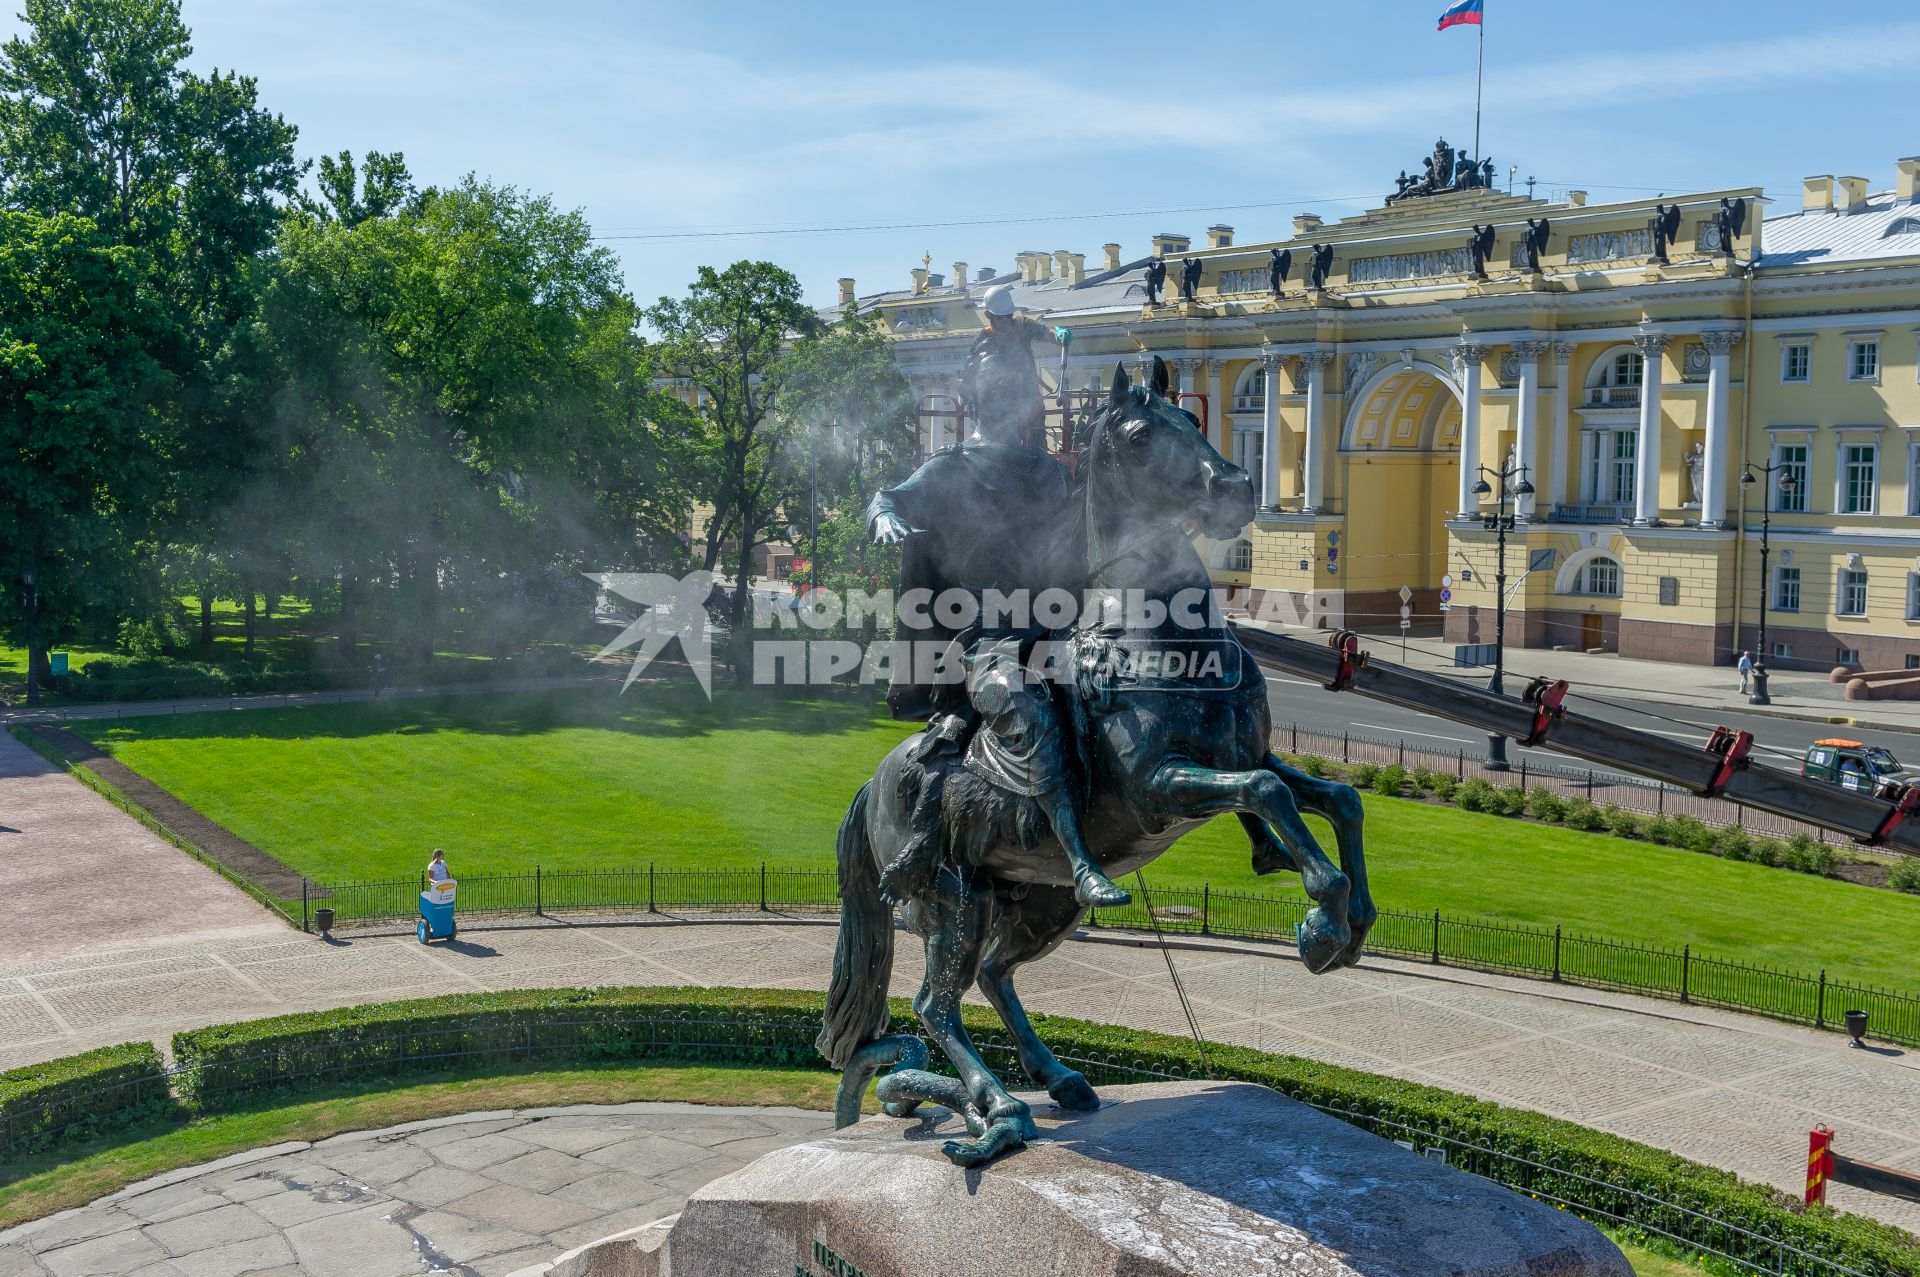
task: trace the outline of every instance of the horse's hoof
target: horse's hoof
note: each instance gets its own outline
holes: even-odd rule
[[[1084,1075],[1076,1071],[1068,1071],[1048,1089],[1049,1095],[1062,1110],[1084,1112],[1091,1112],[1100,1108],[1100,1099]]]
[[[1347,927],[1333,928],[1320,908],[1310,910],[1305,920],[1296,926],[1296,940],[1301,961],[1313,975],[1323,974],[1339,963],[1345,953],[1352,934]]]
[[[1132,902],[1131,894],[1102,876],[1090,874],[1076,883],[1075,895],[1080,904],[1097,909],[1108,909],[1124,907]]]

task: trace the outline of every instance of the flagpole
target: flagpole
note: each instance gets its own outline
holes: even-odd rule
[[[1478,53],[1476,77],[1476,113],[1473,157],[1477,165],[1484,159],[1481,150],[1481,123],[1484,71],[1484,37],[1485,13],[1483,5],[1480,22],[1476,24],[1478,35]]]

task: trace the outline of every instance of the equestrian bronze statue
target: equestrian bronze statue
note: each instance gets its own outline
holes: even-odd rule
[[[1219,541],[1237,538],[1256,510],[1251,479],[1212,448],[1194,417],[1168,401],[1166,366],[1156,357],[1149,387],[1134,387],[1121,366],[1083,438],[1074,470],[983,415],[968,440],[933,455],[910,480],[875,501],[869,530],[903,545],[902,587],[972,593],[1047,590],[1090,603],[1069,625],[1050,627],[1040,614],[981,617],[957,630],[903,628],[900,637],[947,643],[963,676],[925,687],[897,674],[890,704],[928,726],[893,749],[854,798],[837,837],[841,924],[819,1051],[842,1073],[835,1122],[856,1122],[867,1083],[885,1067],[877,1092],[888,1113],[901,1117],[927,1101],[964,1116],[972,1138],[947,1142],[946,1155],[963,1166],[982,1163],[1035,1137],[1030,1112],[987,1067],[961,1022],[961,998],[976,982],[1013,1037],[1022,1069],[1064,1109],[1091,1110],[1100,1102],[1084,1075],[1059,1063],[1034,1032],[1012,986],[1015,971],[1059,946],[1093,903],[1126,895],[1111,881],[1144,866],[1209,819],[1232,811],[1248,834],[1254,873],[1296,872],[1314,904],[1295,932],[1301,961],[1315,974],[1355,963],[1376,915],[1365,877],[1361,805],[1353,788],[1292,770],[1269,751],[1270,716],[1262,674],[1215,608],[1209,574],[1190,538],[1195,530]],[[895,911],[924,944],[926,977],[913,1005],[922,1027],[957,1069],[957,1079],[928,1072],[922,1039],[888,1031]],[[1330,861],[1302,820],[1301,810],[1325,816],[1335,831],[1340,867]]]

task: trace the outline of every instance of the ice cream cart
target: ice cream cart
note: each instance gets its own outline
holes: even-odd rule
[[[420,943],[427,944],[434,940],[450,940],[456,933],[454,910],[457,883],[452,878],[429,883],[420,894],[417,936]]]

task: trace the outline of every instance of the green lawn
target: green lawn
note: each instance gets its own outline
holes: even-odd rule
[[[456,874],[545,869],[635,867],[653,860],[663,868],[831,868],[835,830],[853,790],[904,731],[869,702],[837,697],[798,701],[723,694],[711,707],[691,688],[539,698],[470,698],[127,720],[75,728],[203,812],[315,880],[336,882],[413,875],[435,845],[447,847]],[[1403,800],[1368,796],[1368,839],[1375,900],[1384,908],[1564,926],[1573,931],[1806,970],[1828,967],[1833,977],[1908,988],[1920,959],[1920,898],[1637,842]],[[1294,878],[1253,879],[1239,825],[1223,819],[1185,839],[1149,874],[1153,884],[1211,884],[1217,890],[1295,894]]]

